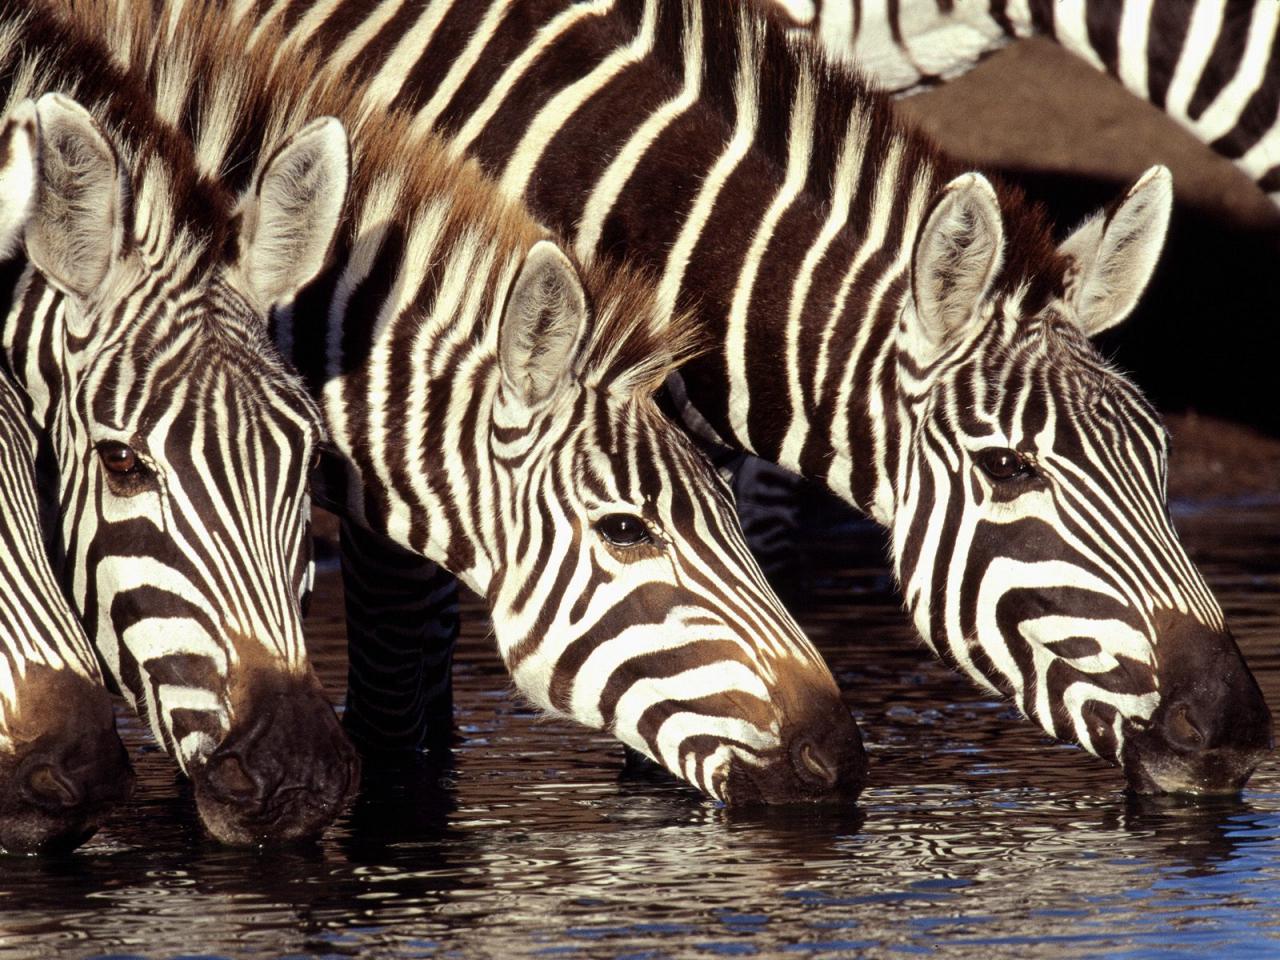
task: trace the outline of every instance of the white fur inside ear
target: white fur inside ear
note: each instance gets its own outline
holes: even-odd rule
[[[935,355],[979,317],[979,307],[1003,261],[1003,220],[994,188],[980,173],[967,173],[950,182],[934,204],[918,234],[913,257],[912,288],[916,340],[926,361]]]
[[[498,341],[499,365],[505,382],[526,405],[535,406],[548,400],[562,383],[573,375],[578,347],[586,330],[588,315],[585,293],[574,265],[556,244],[543,240],[531,248],[511,289],[500,324]]]
[[[128,186],[117,152],[90,113],[69,97],[53,93],[42,96],[37,103],[40,160],[37,196],[26,228],[27,252],[34,265],[54,284],[83,299],[99,287],[117,256],[122,252],[125,229],[124,216]]]
[[[1173,200],[1172,178],[1166,167],[1154,165],[1135,183],[1109,218],[1100,213],[1085,221],[1058,249],[1074,261],[1073,278],[1067,293],[1077,320],[1085,333],[1091,336],[1118,324],[1132,312],[1154,271],[1166,236]]]
[[[279,147],[268,160],[242,210],[243,217],[240,270],[248,292],[263,307],[290,300],[319,273],[325,263],[344,208],[350,177],[349,145],[344,127],[336,118],[328,117],[314,121]]]
[[[10,111],[0,127],[0,257],[10,256],[21,239],[22,232],[32,211],[38,175],[38,117],[34,101],[28,99],[23,101]]]

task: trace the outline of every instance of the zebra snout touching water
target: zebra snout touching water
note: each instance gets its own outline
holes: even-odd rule
[[[86,637],[74,638],[85,646],[72,648],[70,632],[59,638],[60,648],[26,622],[16,633],[7,608],[0,611],[0,645],[6,662],[0,666],[0,851],[18,853],[59,851],[74,848],[93,834],[110,808],[129,799],[135,781],[128,755],[116,731],[111,701]],[[50,611],[29,593],[21,594],[37,616],[48,617]],[[14,585],[10,569],[3,572],[4,588]],[[7,431],[0,425],[0,441],[8,442]],[[0,531],[1,542],[9,531]],[[0,408],[8,402],[0,397]]]
[[[107,808],[128,798],[134,780],[125,749],[116,733],[110,698],[89,641],[62,593],[49,562],[36,483],[37,438],[16,387],[0,369],[0,851],[25,852],[74,847],[94,832]],[[0,261],[12,255],[34,197],[37,179],[37,114],[28,100],[11,110],[0,129]]]
[[[224,794],[250,795],[237,758],[218,753],[236,737],[234,670],[245,670],[243,636],[275,640],[274,661],[302,663],[295,609],[305,570],[295,537],[304,516],[303,474],[321,436],[296,382],[264,359],[258,317],[271,310],[270,334],[310,390],[327,427],[318,493],[348,524],[447,568],[491,604],[496,642],[522,693],[540,707],[613,734],[709,794],[734,802],[781,802],[854,795],[866,779],[862,741],[827,667],[768,587],[744,543],[724,484],[678,428],[661,416],[653,395],[698,339],[684,318],[659,311],[652,283],[623,267],[579,269],[526,213],[431,135],[366,104],[351,90],[316,82],[319,66],[266,30],[227,24],[213,11],[120,3],[61,5],[81,38],[56,64],[91,64],[75,95],[102,73],[126,100],[135,175],[134,203],[73,204],[72,209],[137,211],[131,256],[192,253],[206,273],[148,278],[175,291],[127,288],[148,308],[174,312],[160,339],[138,332],[139,350],[67,351],[67,365],[92,369],[61,392],[78,413],[61,433],[78,437],[80,421],[113,418],[115,431],[94,481],[108,487],[102,510],[141,537],[165,536],[185,553],[148,577],[198,642],[171,643],[157,665],[130,653],[130,640],[144,635],[157,650],[178,633],[169,622],[134,623],[127,604],[152,592],[117,590],[95,609],[125,641],[108,656],[180,758],[192,750]],[[254,579],[196,523],[244,525],[240,550],[276,579]],[[167,437],[205,463],[193,475],[155,463]],[[79,547],[77,595],[96,600],[95,553]],[[223,367],[251,350],[255,376],[241,380]],[[182,512],[167,509],[175,485],[189,490]],[[276,730],[255,726],[263,743],[288,743]],[[14,367],[40,367],[35,350]],[[192,311],[201,340],[180,321]]]
[[[26,260],[5,273],[10,310],[3,329],[7,360],[47,438],[70,596],[111,675],[193,783],[202,823],[221,842],[251,844],[314,836],[337,815],[356,787],[359,763],[309,665],[303,641],[301,603],[311,583],[308,475],[324,433],[318,409],[266,339],[266,312],[316,275],[330,246],[347,180],[345,139],[338,124],[324,123],[281,143],[242,203],[195,167],[192,145],[146,109],[150,96],[144,84],[113,65],[94,39],[23,3],[0,3],[0,98],[9,102],[49,90],[39,99],[40,181],[23,237]]]
[[[592,317],[577,270],[557,248],[544,241],[532,247],[509,293],[498,333],[497,370],[491,371],[489,461],[475,464],[476,481],[495,493],[500,537],[481,547],[490,557],[464,577],[492,603],[498,645],[519,690],[541,707],[607,731],[714,796],[736,803],[781,802],[858,791],[867,766],[859,735],[822,660],[772,593],[744,543],[726,487],[709,463],[657,410],[647,396],[679,350],[663,355],[657,329],[635,328],[632,342],[604,335],[630,311],[649,306],[638,294],[594,299],[598,313]]]
[[[1170,176],[1154,167],[1108,213],[1087,221],[1057,249],[1065,261],[1064,286],[1031,321],[1010,322],[1019,295],[982,306],[1005,247],[1003,218],[993,191],[975,174],[954,180],[934,201],[914,246],[912,290],[898,328],[908,439],[892,513],[897,571],[908,608],[929,645],[989,688],[1013,697],[1020,710],[1051,732],[1122,766],[1131,787],[1141,792],[1235,793],[1272,746],[1271,715],[1207,585],[1179,542],[1165,504],[1168,441],[1162,423],[1135,386],[1109,368],[1087,339],[1123,319],[1137,300],[1159,254],[1173,198]]]
[[[1226,628],[1208,629],[1194,617],[1167,611],[1156,616],[1157,672],[1161,682],[1160,704],[1146,722],[1132,721],[1120,756],[1129,780],[1143,793],[1231,794],[1239,790],[1273,746],[1272,719],[1260,688],[1244,662],[1234,638]],[[1105,716],[1091,720],[1101,726]]]

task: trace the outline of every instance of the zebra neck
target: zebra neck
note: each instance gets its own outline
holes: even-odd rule
[[[277,310],[272,326],[275,343],[296,368],[323,412],[331,443],[341,455],[341,469],[326,475],[321,499],[352,521],[446,567],[475,592],[484,596],[495,569],[493,548],[503,527],[502,508],[510,493],[493,465],[490,430],[498,387],[494,337],[487,334],[490,315],[519,260],[473,244],[435,245],[444,236],[437,218],[390,218],[406,227],[404,234],[365,231],[337,256],[326,274],[287,309]]]
[[[571,243],[584,262],[619,252],[655,275],[662,310],[694,309],[716,350],[688,367],[683,377],[691,402],[721,438],[829,485],[848,501],[880,517],[888,516],[898,442],[893,328],[904,296],[911,241],[937,177],[931,145],[901,129],[883,102],[852,77],[830,74],[806,48],[791,49],[782,31],[754,21],[739,7],[710,0],[614,0],[515,13],[508,3],[435,0],[413,14],[391,2],[366,9],[350,0],[302,5],[280,1],[273,8],[292,29],[291,38],[324,54],[329,70],[369,85],[369,101],[410,114],[415,128],[434,128]],[[387,30],[394,20],[400,40],[389,44]]]

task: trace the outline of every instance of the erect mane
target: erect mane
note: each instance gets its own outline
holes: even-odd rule
[[[702,86],[703,100],[732,126],[736,115],[735,78],[742,55],[753,69],[760,102],[760,126],[753,141],[781,177],[787,166],[789,127],[798,89],[804,84],[813,90],[814,109],[812,170],[834,170],[851,117],[856,113],[868,118],[863,125],[868,134],[867,157],[886,158],[895,146],[902,151],[902,171],[924,171],[935,191],[960,174],[974,168],[944,154],[927,135],[906,125],[892,108],[891,101],[847,65],[830,61],[816,43],[792,35],[783,16],[761,12],[759,3],[743,3],[738,0],[659,0],[660,16],[654,51],[677,74],[683,71],[682,31],[678,26],[696,11],[701,13],[707,74]],[[991,175],[1003,214],[1005,237],[1004,260],[993,289],[999,292],[1021,291],[1030,313],[1049,295],[1061,290],[1066,263],[1058,253],[1043,207],[1029,203],[1021,190]],[[826,209],[833,203],[836,184],[811,175],[805,187]],[[638,25],[642,0],[622,0],[630,18]]]
[[[165,250],[170,261],[191,270],[206,270],[220,253],[233,210],[234,196],[212,179],[201,175],[192,161],[191,141],[175,129],[156,122],[143,76],[124,69],[102,44],[102,31],[84,32],[71,18],[59,18],[53,5],[33,5],[25,0],[0,0],[0,109],[7,113],[20,101],[54,91],[69,95],[90,111],[115,143],[123,163],[131,173],[133,196],[132,213],[145,204],[149,215],[144,222],[151,247]]]
[[[181,131],[189,143],[171,161],[195,183],[218,183],[222,190],[242,194],[277,143],[315,118],[332,115],[344,122],[353,146],[353,177],[344,220],[345,242],[354,248],[365,213],[373,206],[394,216],[396,227],[408,235],[423,218],[434,218],[445,248],[462,241],[492,245],[495,264],[518,258],[546,232],[518,204],[505,199],[474,162],[457,159],[438,136],[413,129],[410,119],[366,106],[360,86],[327,76],[320,61],[283,37],[276,22],[256,25],[209,4],[166,19],[153,5],[122,0],[53,0],[78,36],[102,37],[118,70],[127,63],[131,68],[130,83],[143,85],[154,112],[149,126]],[[691,319],[666,317],[657,304],[654,283],[638,272],[612,265],[580,268],[594,317],[580,365],[585,383],[605,390],[649,394],[696,349]],[[218,206],[214,221],[225,222],[225,206]]]

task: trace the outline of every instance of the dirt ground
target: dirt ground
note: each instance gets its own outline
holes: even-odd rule
[[[1174,499],[1203,501],[1230,498],[1280,498],[1280,441],[1244,425],[1191,413],[1165,416],[1172,439],[1169,478],[1169,496]]]
[[[1211,151],[1158,109],[1130,94],[1118,83],[1046,39],[1032,39],[1006,47],[963,76],[920,95],[897,100],[899,111],[953,154],[989,166],[1060,173],[1115,182],[1132,181],[1151,165],[1160,162],[1171,169],[1179,202],[1243,227],[1280,230],[1280,209],[1229,161]]]

